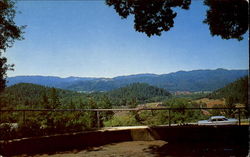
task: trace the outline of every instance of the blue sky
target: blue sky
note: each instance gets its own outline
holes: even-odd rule
[[[212,69],[220,68],[233,69],[248,69],[249,56],[248,49],[249,49],[247,32],[243,41],[238,41],[234,39],[228,40],[223,40],[219,37],[213,37],[211,36],[207,25],[202,23],[205,17],[206,7],[202,5],[202,1],[193,1],[188,11],[184,10],[176,9],[177,13],[174,26],[169,32],[163,32],[161,36],[154,36],[150,38],[144,34],[135,31],[133,27],[133,17],[131,16],[127,19],[121,19],[114,9],[105,5],[104,1],[19,1],[16,8],[23,13],[16,15],[16,23],[19,25],[27,25],[24,36],[26,40],[17,41],[13,47],[7,50],[6,55],[9,63],[15,63],[15,71],[8,72],[8,76],[27,75],[38,75],[68,77],[69,76],[92,77],[112,77],[124,75],[143,73],[151,73],[160,74],[173,72],[181,70]]]

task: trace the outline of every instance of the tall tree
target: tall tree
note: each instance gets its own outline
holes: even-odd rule
[[[52,109],[56,109],[60,104],[59,97],[57,90],[54,88],[51,89],[50,98],[50,106],[51,104],[50,108]]]
[[[11,65],[7,64],[7,58],[2,56],[5,51],[6,53],[6,49],[12,47],[14,43],[15,40],[22,40],[23,38],[22,33],[23,35],[23,30],[25,26],[17,26],[14,20],[15,14],[16,16],[15,4],[13,0],[0,0],[0,93],[6,86],[6,81],[7,73],[6,75],[7,70],[13,70],[13,64]]]
[[[90,123],[90,127],[93,127],[91,128],[96,127],[97,127],[98,120],[97,117],[97,112],[92,112],[92,110],[89,114],[89,118],[88,116]],[[97,109],[98,107],[96,102],[91,96],[88,101],[88,105],[90,109]]]
[[[43,91],[41,95],[41,106],[47,108],[49,108],[49,102],[48,97],[46,93],[46,91]]]

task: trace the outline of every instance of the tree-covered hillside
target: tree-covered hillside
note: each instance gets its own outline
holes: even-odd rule
[[[20,83],[7,88],[6,88],[4,92],[0,94],[0,107],[3,108],[56,108],[60,108],[72,105],[73,101],[75,101],[80,100],[85,98],[86,100],[86,95],[71,91],[59,89],[51,88],[43,86],[33,84],[25,83]]]
[[[160,101],[164,99],[165,97],[165,99],[171,95],[169,92],[164,89],[152,86],[145,83],[134,83],[127,86],[117,89],[111,91],[107,93],[108,97],[117,104],[121,105],[125,105],[133,102],[134,103],[142,103],[149,102]]]
[[[234,82],[229,84],[223,88],[220,89],[215,91],[208,96],[210,98],[217,99],[221,98],[225,98],[226,99],[226,103],[230,105],[230,104],[232,105],[238,103],[244,104],[247,105],[248,103],[248,76],[241,78]]]
[[[0,140],[4,139],[25,137],[26,136],[38,136],[59,133],[84,130],[93,128],[97,127],[96,112],[80,112],[76,111],[72,112],[40,111],[28,112],[30,111],[20,112],[15,112],[1,112],[0,124],[7,124],[0,127]],[[102,95],[98,95],[98,99],[88,94],[81,93],[53,88],[46,87],[33,84],[21,83],[7,88],[0,95],[0,110],[11,109],[81,109],[112,108],[112,105],[108,98]],[[103,121],[112,118],[113,112],[99,113],[100,121],[101,126]],[[17,123],[18,127],[17,130],[11,130],[8,124],[12,123]]]
[[[79,108],[111,108],[116,105],[118,106],[125,105],[123,106],[131,105],[135,105],[139,103],[158,101],[168,97],[170,93],[163,89],[151,86],[147,84],[137,83],[132,84],[125,87],[121,88],[108,92],[82,93],[72,91],[53,88],[32,84],[26,83],[20,83],[6,88],[4,92],[0,94],[0,108],[16,109],[17,108],[39,109],[44,108],[50,109],[59,108],[72,108],[70,109]],[[92,106],[89,104],[94,103]]]

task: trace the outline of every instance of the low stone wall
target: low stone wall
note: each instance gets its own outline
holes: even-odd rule
[[[206,143],[217,142],[230,143],[234,145],[241,145],[248,148],[249,134],[249,130],[248,126],[176,126],[172,127],[164,126],[160,126],[156,127],[144,127],[122,128],[114,129],[114,128],[95,131],[83,132],[67,134],[49,136],[37,137],[18,139],[7,141],[1,141],[0,154],[6,156],[21,154],[35,154],[52,152],[59,151],[63,151],[75,149],[80,149],[112,143],[127,141],[137,141],[160,140],[164,140],[170,143],[197,143],[201,142]]]

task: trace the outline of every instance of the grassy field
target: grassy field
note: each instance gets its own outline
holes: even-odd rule
[[[203,98],[195,101],[198,103],[202,103],[206,104],[206,107],[211,108],[215,105],[221,105],[223,107],[225,104],[225,99],[213,99]]]

